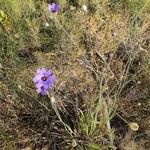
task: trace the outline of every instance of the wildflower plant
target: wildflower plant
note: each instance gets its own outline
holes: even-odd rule
[[[50,99],[50,100],[52,107],[60,121],[64,126],[69,133],[73,133],[73,132],[69,126],[63,122],[63,121],[60,115],[56,105],[54,96],[48,92],[50,91],[48,90],[52,89],[53,85],[54,85],[54,81],[56,80],[55,76],[53,75],[51,70],[50,69],[46,70],[45,68],[39,68],[38,70],[37,68],[36,74],[33,79],[33,81],[35,84],[36,89],[37,93],[43,95],[43,96],[47,94]]]

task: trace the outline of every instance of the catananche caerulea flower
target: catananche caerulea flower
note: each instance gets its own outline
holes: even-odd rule
[[[60,7],[57,3],[50,3],[52,4],[48,4],[48,8],[49,12],[53,12],[54,13],[59,11]]]
[[[35,84],[37,93],[42,94],[40,95],[45,95],[52,87],[54,83],[55,79],[55,77],[52,73],[50,69],[46,70],[45,68],[41,68],[37,70],[36,73],[35,78],[34,76],[33,81]]]

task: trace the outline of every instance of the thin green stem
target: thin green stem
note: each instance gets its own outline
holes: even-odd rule
[[[73,134],[75,134],[69,126],[65,123],[64,122],[62,119],[58,110],[55,102],[57,101],[55,100],[54,96],[50,96],[50,95],[48,92],[47,94],[50,99],[51,104],[53,109],[55,112],[55,113],[60,121],[64,126],[67,131],[72,135]]]

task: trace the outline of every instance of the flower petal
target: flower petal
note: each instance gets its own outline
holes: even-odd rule
[[[46,96],[47,91],[43,90],[39,93],[44,96],[45,94]]]
[[[56,3],[50,3],[52,4],[48,4],[48,10],[51,12],[55,12],[59,11],[59,7],[60,8],[58,4]]]
[[[41,88],[37,88],[36,90],[39,95],[42,91],[42,89]]]
[[[46,76],[51,76],[52,74],[51,70],[49,68],[46,73]]]
[[[40,75],[36,75],[32,80],[35,84],[36,83],[40,80],[41,80],[41,76]]]
[[[37,70],[37,74],[42,74],[46,73],[46,69],[45,68],[41,68]]]

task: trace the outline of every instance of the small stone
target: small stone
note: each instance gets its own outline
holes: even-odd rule
[[[1,62],[0,64],[0,69],[3,68]]]
[[[113,31],[112,36],[117,36],[117,34],[118,33],[114,32]]]
[[[137,84],[140,84],[142,82],[138,81]]]
[[[76,7],[72,6],[70,6],[70,10],[72,11],[76,9]]]
[[[45,27],[49,27],[50,26],[48,22],[45,22],[44,25]]]
[[[78,146],[77,145],[76,139],[75,141],[73,138],[72,145],[74,147]]]
[[[129,124],[130,129],[134,131],[138,131],[139,127],[139,125],[135,122],[133,122]]]
[[[17,38],[19,38],[19,35],[17,34],[13,35]]]
[[[85,10],[83,11],[88,12],[87,6],[84,4],[82,6],[82,10]]]
[[[19,83],[18,88],[21,89],[22,89],[22,87]]]

